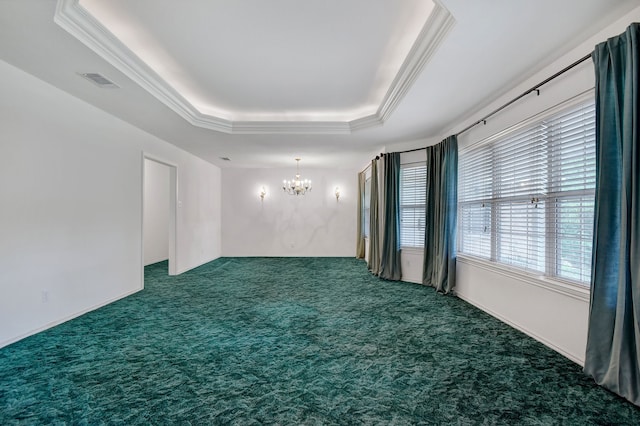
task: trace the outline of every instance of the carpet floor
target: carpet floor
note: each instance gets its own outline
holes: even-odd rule
[[[530,338],[456,298],[439,295],[429,288],[413,284],[381,281],[369,275],[363,262],[348,258],[222,258],[181,275],[169,278],[166,261],[145,268],[145,290],[68,322],[0,349],[0,424],[238,424],[332,424],[537,425],[640,424],[640,410],[585,378],[580,367]]]

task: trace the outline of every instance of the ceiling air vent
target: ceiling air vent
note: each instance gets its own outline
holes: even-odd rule
[[[226,157],[219,157],[221,160],[226,161],[231,161],[230,158]]]
[[[79,75],[90,81],[99,87],[104,88],[116,88],[120,87],[102,75],[98,73],[79,73]]]

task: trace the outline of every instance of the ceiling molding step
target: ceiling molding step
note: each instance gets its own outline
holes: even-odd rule
[[[238,134],[351,134],[351,129],[349,123],[336,121],[334,122],[298,121],[234,121],[231,133]]]
[[[192,125],[198,127],[230,134],[234,133],[233,128],[234,122],[221,118],[214,116],[207,115],[203,114],[196,110],[191,114],[184,116],[180,115]]]
[[[216,117],[203,115],[141,60],[105,27],[90,14],[79,4],[79,0],[58,0],[54,16],[54,22],[113,66],[187,121],[193,125],[223,132],[231,127],[229,121]]]
[[[348,123],[352,132],[363,129],[383,125],[384,122],[378,113],[372,115],[353,120]]]
[[[330,121],[326,122],[297,120],[285,121],[232,121],[222,117],[204,114],[198,110],[127,47],[75,0],[58,0],[53,21],[101,57],[192,125],[229,134],[347,134],[366,128],[383,125],[408,91],[455,23],[453,16],[438,2],[434,2],[434,8],[393,81],[376,113],[349,121]]]
[[[382,103],[377,112],[379,119],[383,123],[387,120],[418,77],[426,64],[433,56],[438,48],[454,25],[455,20],[448,10],[439,4],[439,2],[434,2],[434,8],[421,31],[384,98]]]

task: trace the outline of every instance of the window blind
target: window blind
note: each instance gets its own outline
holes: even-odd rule
[[[400,242],[402,247],[424,247],[425,223],[426,172],[426,165],[413,163],[401,166],[400,179]]]
[[[370,227],[370,216],[371,194],[371,179],[370,177],[365,180],[364,195],[364,203],[362,211],[362,223],[361,221],[363,227],[362,232],[364,237],[369,237]]]
[[[555,113],[499,138],[462,152],[460,156],[459,175],[459,252],[547,275],[584,283],[590,281],[590,272],[595,180],[595,102],[591,100]]]

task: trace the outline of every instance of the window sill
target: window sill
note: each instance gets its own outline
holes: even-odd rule
[[[458,254],[457,259],[457,263],[470,265],[484,269],[514,279],[571,297],[578,300],[589,302],[590,298],[590,288],[556,278],[545,277],[541,275],[520,270],[504,265],[471,256]]]

